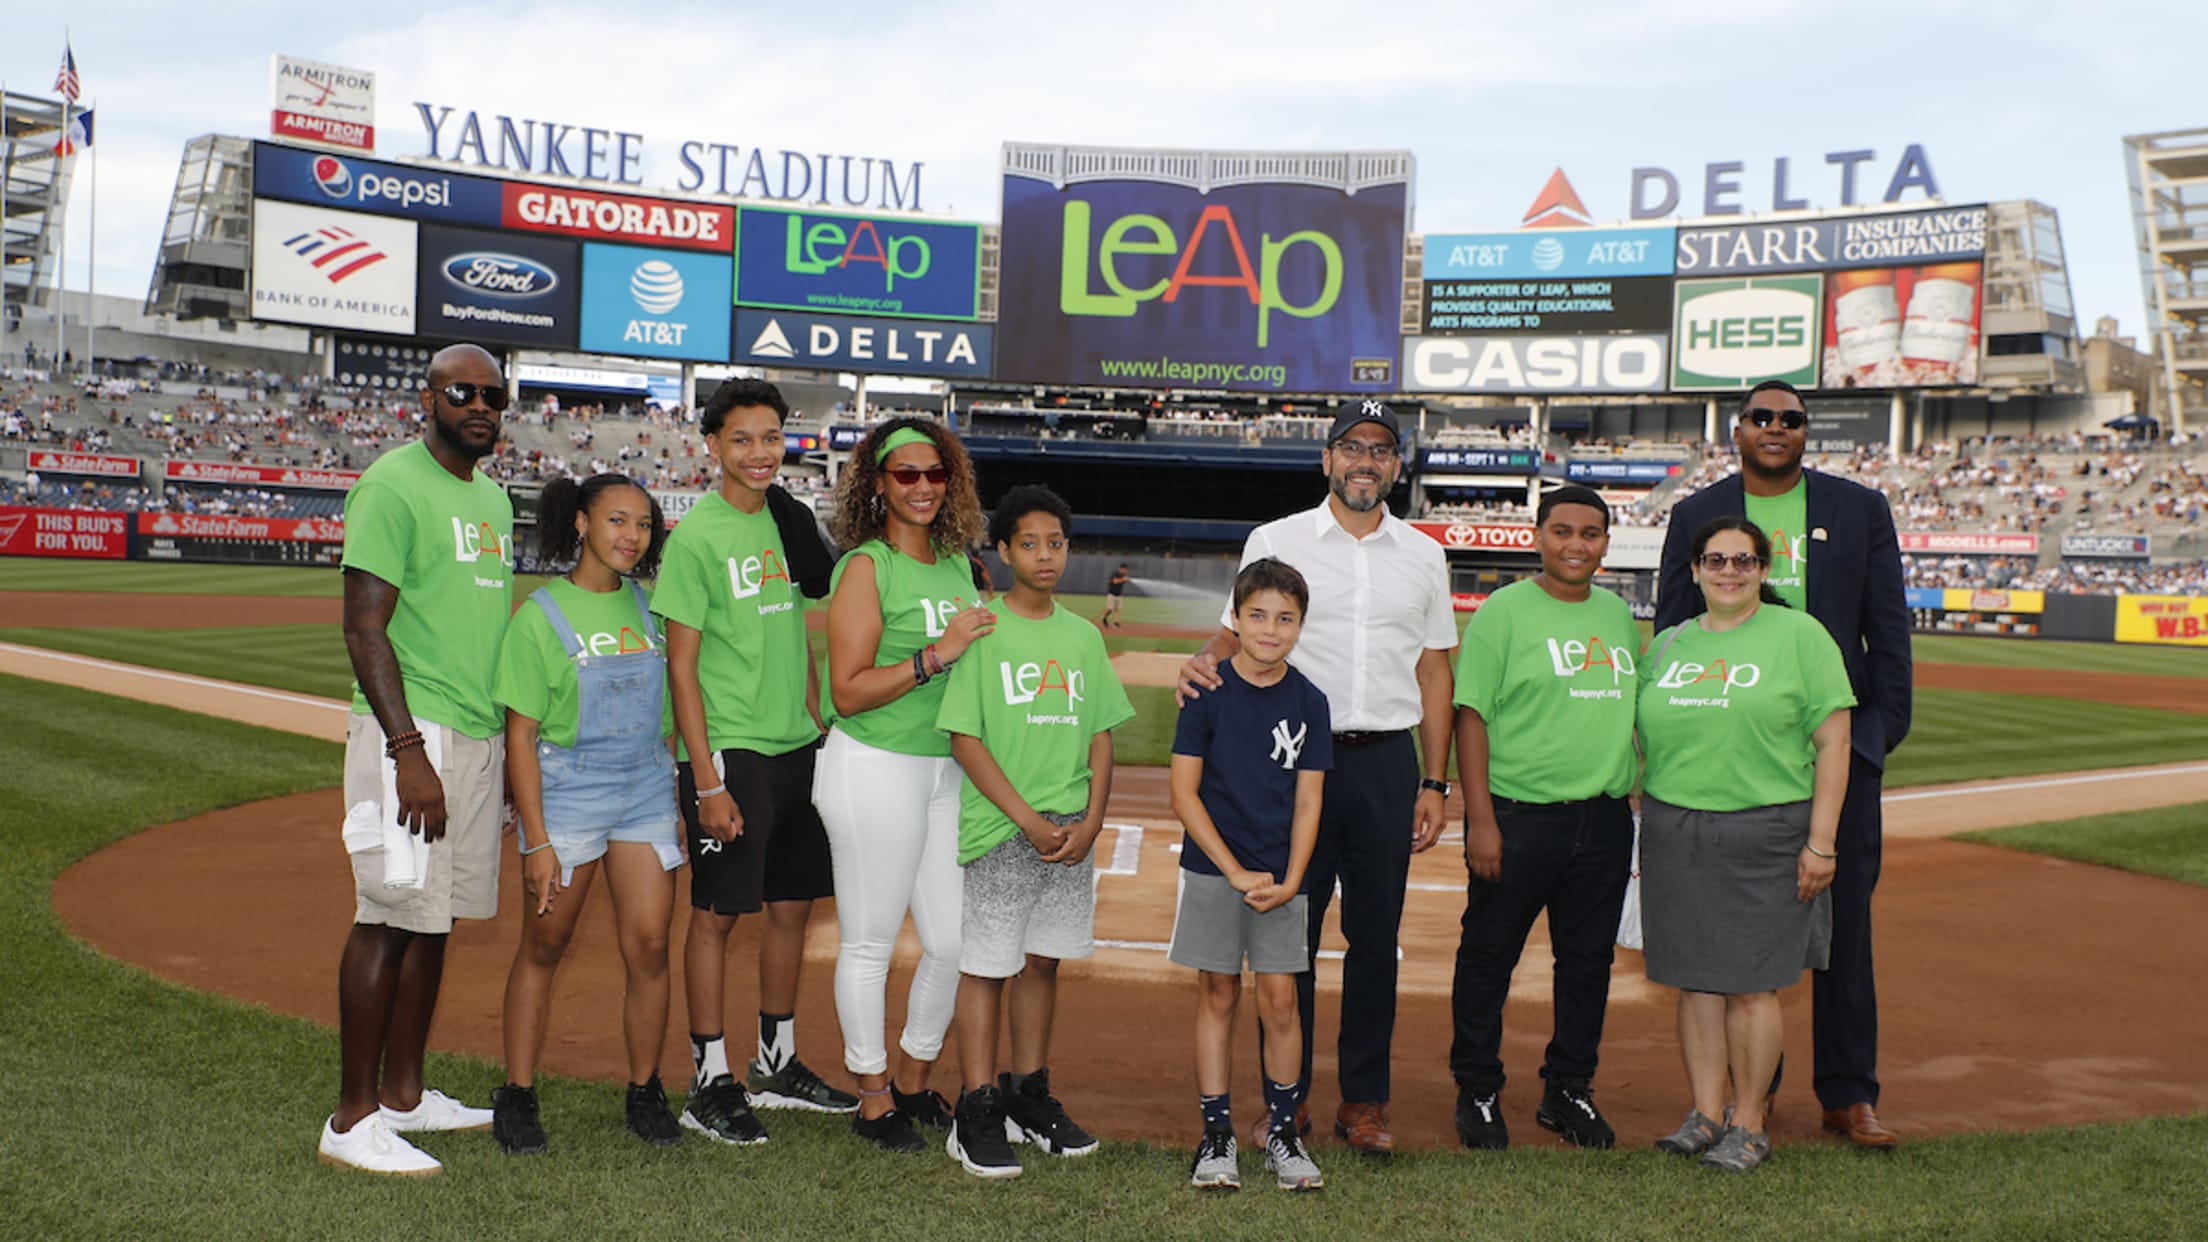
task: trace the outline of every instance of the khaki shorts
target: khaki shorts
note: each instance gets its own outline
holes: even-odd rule
[[[384,853],[379,850],[350,855],[355,884],[356,923],[387,926],[427,934],[447,934],[456,919],[490,919],[497,911],[504,786],[504,736],[476,739],[446,728],[439,775],[444,787],[447,811],[446,836],[429,847],[426,883],[419,889],[389,889],[384,886]],[[384,733],[372,715],[357,713],[349,717],[344,772],[345,805],[381,801]]]

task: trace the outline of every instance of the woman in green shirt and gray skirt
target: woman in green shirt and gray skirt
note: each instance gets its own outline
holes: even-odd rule
[[[1752,1170],[1769,1157],[1764,1103],[1784,1042],[1777,991],[1827,962],[1831,936],[1830,897],[1838,819],[1847,784],[1852,693],[1840,650],[1819,622],[1787,608],[1766,584],[1772,548],[1766,533],[1745,518],[1727,515],[1704,524],[1691,540],[1690,566],[1708,611],[1654,637],[1641,665],[1637,725],[1645,759],[1641,852],[1646,971],[1651,982],[1680,989],[1678,1026],[1693,1105],[1681,1129],[1657,1142],[1658,1147],[1731,1172]],[[1731,1125],[1718,1123],[1732,1099]]]

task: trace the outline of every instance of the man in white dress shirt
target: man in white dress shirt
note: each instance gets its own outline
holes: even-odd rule
[[[1324,917],[1338,878],[1343,898],[1340,923],[1346,940],[1337,1067],[1342,1099],[1334,1130],[1353,1148],[1369,1155],[1389,1155],[1390,1053],[1396,1008],[1397,944],[1410,856],[1433,846],[1443,825],[1452,716],[1451,671],[1457,639],[1445,558],[1439,545],[1390,513],[1384,504],[1401,468],[1401,431],[1397,415],[1380,401],[1361,398],[1339,407],[1321,460],[1330,493],[1317,507],[1260,526],[1247,540],[1241,563],[1272,555],[1297,568],[1311,585],[1311,607],[1291,662],[1328,696],[1334,730],[1335,768],[1328,776],[1318,844],[1307,871],[1308,931],[1314,964]],[[1221,630],[1180,670],[1180,701],[1221,684],[1215,668],[1239,648],[1229,613]],[[1308,971],[1298,979],[1304,1041],[1300,1094],[1309,1100],[1314,1032],[1314,974]]]

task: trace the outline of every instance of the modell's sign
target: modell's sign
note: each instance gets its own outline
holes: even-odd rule
[[[366,152],[375,150],[374,73],[298,59],[279,54],[273,57],[271,134],[276,137],[299,139]]]
[[[1905,532],[1898,535],[1900,552],[1948,555],[2002,555],[2035,556],[2039,550],[2039,536],[2031,534],[2017,534],[2005,533]]]
[[[733,249],[735,208],[514,182],[506,185],[502,224],[507,228],[556,233],[602,241],[617,241],[728,253]]]
[[[246,518],[222,515],[149,513],[137,515],[136,528],[139,535],[150,536],[220,539],[273,540],[326,543],[343,543],[344,529],[342,521],[322,519]]]
[[[1530,551],[1535,547],[1535,528],[1529,525],[1470,523],[1413,522],[1415,529],[1440,543],[1447,549]]]
[[[164,479],[175,482],[230,484],[289,489],[346,491],[361,477],[359,472],[248,464],[187,461],[171,461],[164,466]]]
[[[134,457],[62,452],[45,452],[35,451],[28,455],[27,468],[38,473],[115,478],[137,478],[142,470],[140,460]]]

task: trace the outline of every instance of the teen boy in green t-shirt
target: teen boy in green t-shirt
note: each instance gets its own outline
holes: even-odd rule
[[[1466,1148],[1507,1148],[1509,1132],[1500,1110],[1502,1017],[1511,977],[1535,918],[1546,909],[1553,952],[1555,1028],[1541,1073],[1546,1083],[1535,1121],[1578,1147],[1610,1148],[1616,1137],[1590,1098],[1634,834],[1627,800],[1637,772],[1633,744],[1638,630],[1624,600],[1592,582],[1609,544],[1609,505],[1591,488],[1567,486],[1548,493],[1538,505],[1536,539],[1542,572],[1496,591],[1465,628],[1456,675],[1457,753],[1466,808],[1467,903],[1455,968],[1451,1070],[1459,1085],[1455,1125]]]
[[[1067,504],[1048,488],[1027,486],[1008,491],[991,516],[990,538],[1013,571],[1015,586],[992,605],[997,626],[970,646],[954,670],[938,719],[965,774],[961,808],[959,862],[965,868],[957,1026],[963,1084],[946,1150],[970,1172],[982,1177],[1012,1177],[1023,1171],[1007,1140],[1010,1133],[1055,1155],[1085,1155],[1098,1145],[1050,1093],[1047,1061],[1058,961],[1093,954],[1094,873],[1090,855],[1109,793],[1113,761],[1110,732],[1134,713],[1095,627],[1055,602],[1072,522]],[[1006,1004],[1011,1010],[1011,1073],[996,1074],[997,1031]]]

